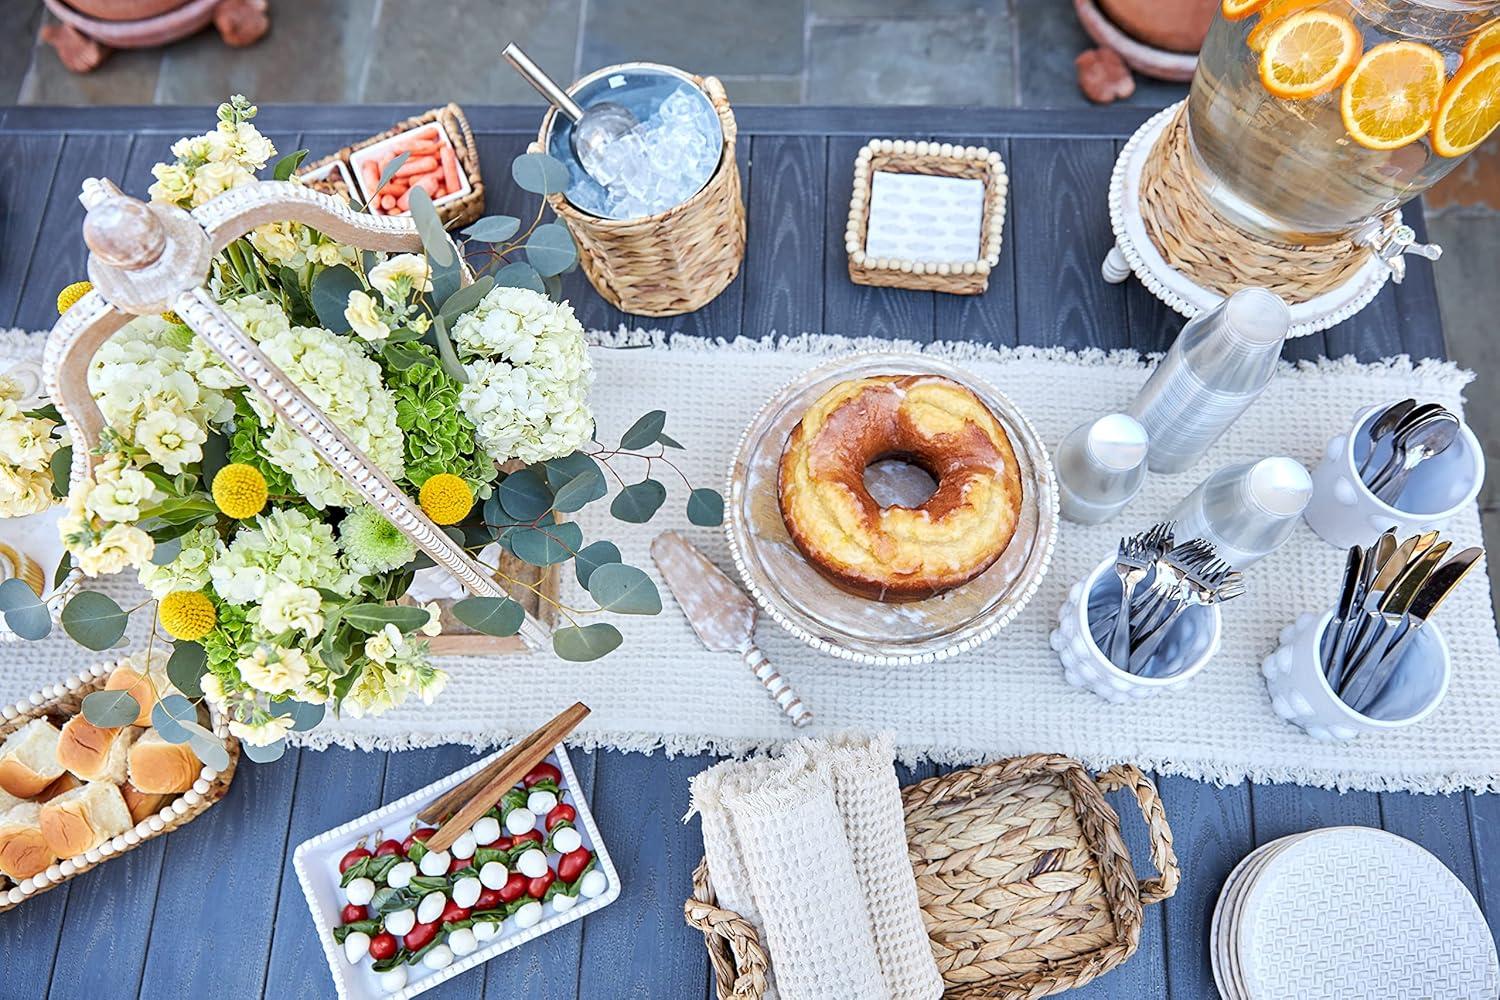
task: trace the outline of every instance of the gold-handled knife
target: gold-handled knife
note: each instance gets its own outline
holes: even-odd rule
[[[653,541],[651,551],[654,562],[702,644],[711,652],[738,652],[772,698],[797,728],[806,725],[814,718],[800,698],[754,643],[755,605],[739,587],[683,536],[673,531],[665,531]]]
[[[1383,658],[1401,628],[1408,623],[1406,616],[1426,583],[1452,544],[1445,541],[1426,548],[1403,568],[1381,597],[1376,612],[1367,618],[1368,632],[1361,637],[1340,689],[1340,697],[1352,707],[1362,703],[1371,689],[1373,669]],[[1426,536],[1417,536],[1407,541],[1420,541]]]

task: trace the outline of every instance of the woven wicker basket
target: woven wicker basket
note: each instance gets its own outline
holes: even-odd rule
[[[155,837],[165,834],[195,819],[225,795],[235,773],[239,755],[239,742],[227,734],[227,720],[210,711],[209,718],[214,734],[224,740],[230,763],[222,773],[204,766],[192,788],[171,800],[163,809],[92,851],[57,862],[43,873],[12,886],[0,875],[0,913],[9,909]],[[99,663],[14,705],[0,707],[0,741],[34,719],[48,717],[58,725],[81,712],[82,700],[91,692],[102,689],[118,662]]]
[[[477,149],[472,131],[465,115],[458,105],[450,103],[402,121],[381,133],[345,147],[331,155],[304,166],[297,172],[299,176],[315,175],[332,162],[340,162],[351,178],[357,174],[350,160],[355,152],[412,129],[435,122],[443,129],[454,146],[460,167],[470,186],[470,191],[460,197],[434,205],[439,216],[449,228],[465,226],[477,220],[483,214],[484,192]]]
[[[558,193],[548,199],[577,242],[582,268],[597,292],[611,304],[626,312],[646,316],[673,316],[701,308],[720,294],[737,275],[744,256],[746,231],[741,185],[735,152],[737,125],[722,84],[714,77],[690,77],[709,97],[720,117],[725,141],[718,169],[697,194],[667,211],[641,219],[609,220],[579,210]],[[533,152],[544,151],[557,109],[552,109],[545,115]]]
[[[1143,905],[1170,897],[1180,876],[1164,809],[1152,781],[1131,765],[1119,765],[1094,778],[1076,761],[1060,755],[1036,754],[1001,761],[922,781],[903,790],[908,848],[924,918],[948,998],[1030,1000],[1083,985],[1129,958],[1139,945]],[[684,905],[687,922],[704,933],[721,1000],[753,1000],[764,994],[768,959],[753,927],[737,914],[717,906],[705,864],[694,872],[693,897]],[[1103,793],[1120,787],[1132,790],[1146,820],[1157,878],[1138,882],[1114,812]]]

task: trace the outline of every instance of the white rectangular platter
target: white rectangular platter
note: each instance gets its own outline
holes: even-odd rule
[[[596,869],[606,875],[607,889],[595,898],[580,898],[572,908],[560,912],[550,900],[544,903],[544,917],[530,928],[519,928],[513,918],[505,920],[499,933],[470,955],[458,957],[444,969],[432,970],[419,963],[405,966],[408,976],[405,986],[392,992],[383,988],[369,958],[352,965],[333,936],[346,900],[340,887],[339,861],[353,847],[363,841],[372,843],[376,831],[399,840],[413,827],[416,814],[442,794],[488,765],[499,753],[479,760],[442,780],[300,844],[294,852],[294,867],[312,912],[313,922],[329,965],[340,1000],[403,1000],[417,995],[566,924],[589,915],[616,900],[620,891],[619,879],[587,804],[578,794],[576,777],[564,748],[559,743],[547,758],[563,775],[557,799],[576,808],[575,826],[585,847],[594,854]],[[557,856],[551,853],[548,864],[555,867]]]

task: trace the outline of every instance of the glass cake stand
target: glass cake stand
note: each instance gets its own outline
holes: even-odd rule
[[[734,454],[729,471],[726,528],[730,549],[742,579],[762,609],[783,628],[813,647],[841,658],[883,666],[937,661],[976,647],[1009,623],[1032,598],[1049,566],[1057,532],[1058,500],[1054,473],[1047,450],[1031,424],[1003,393],[953,365],[916,353],[870,352],[841,357],[809,370],[776,392],[750,422]],[[785,442],[809,406],[833,385],[849,379],[892,374],[930,374],[949,378],[971,389],[1000,421],[1010,439],[1020,471],[1023,495],[1017,530],[1003,554],[989,569],[967,584],[936,597],[909,603],[886,603],[848,593],[824,578],[805,560],[788,535],[780,511],[777,486],[779,463]]]

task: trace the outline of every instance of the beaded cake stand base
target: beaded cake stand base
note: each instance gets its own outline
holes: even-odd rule
[[[1159,139],[1172,128],[1185,101],[1164,109],[1139,128],[1119,155],[1112,174],[1109,195],[1111,223],[1116,241],[1103,262],[1102,273],[1107,282],[1120,283],[1134,273],[1155,296],[1188,319],[1218,304],[1224,293],[1189,275],[1181,262],[1169,261],[1151,235],[1142,212],[1142,180]],[[1321,331],[1351,317],[1370,302],[1392,275],[1392,269],[1379,255],[1358,247],[1366,260],[1347,269],[1346,278],[1299,301],[1289,301],[1293,325],[1288,336],[1295,337]],[[1247,246],[1246,250],[1263,249],[1268,258],[1281,248]],[[1252,267],[1243,284],[1258,284]],[[1294,258],[1300,251],[1288,248]],[[1400,224],[1398,212],[1392,222]],[[1236,238],[1249,240],[1236,231]]]

